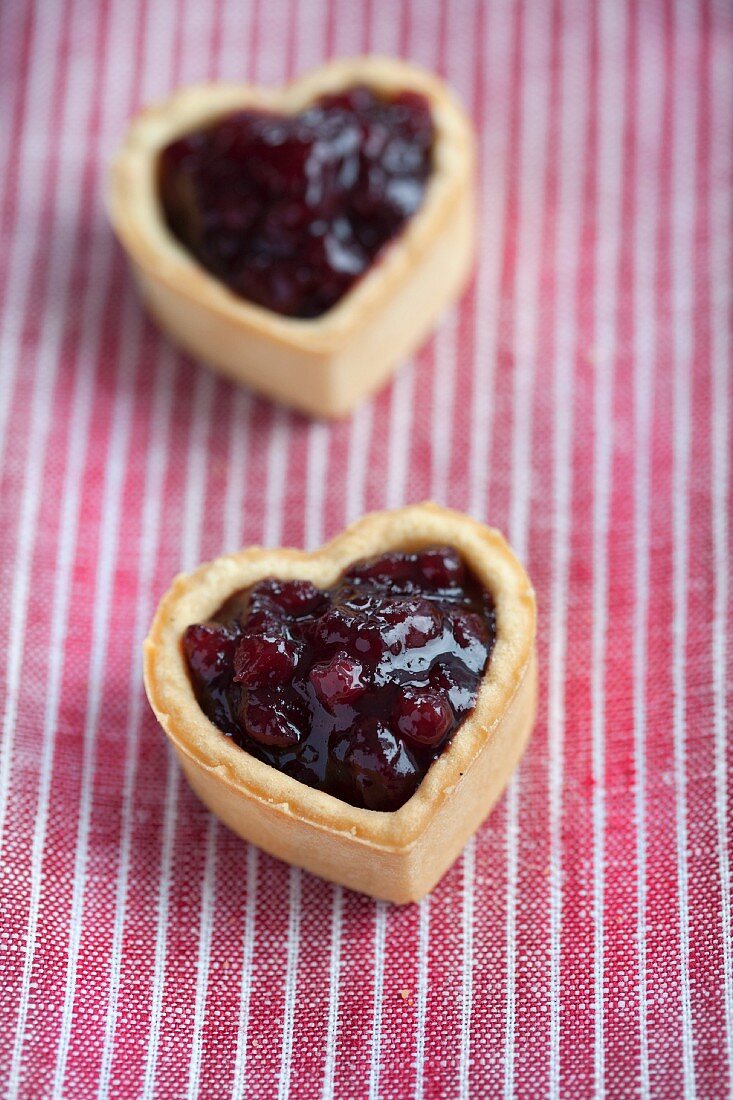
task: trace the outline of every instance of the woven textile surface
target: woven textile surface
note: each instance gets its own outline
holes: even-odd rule
[[[726,1],[601,0],[25,0],[0,7],[0,613],[0,1094],[14,1098],[159,1097],[722,1097],[729,1094],[733,1056],[728,729],[731,686],[730,536],[733,9]],[[315,546],[365,511],[431,498],[501,527],[527,564],[538,592],[541,699],[536,734],[504,798],[434,893],[419,905],[394,908],[331,886],[248,847],[215,822],[188,790],[143,697],[139,650],[157,599],[177,571],[250,543]],[[480,222],[478,267],[464,297],[393,383],[343,423],[313,423],[222,382],[173,348],[144,316],[103,212],[104,168],[132,112],[180,84],[218,78],[276,84],[328,57],[368,52],[404,55],[444,73],[456,88],[479,130]]]

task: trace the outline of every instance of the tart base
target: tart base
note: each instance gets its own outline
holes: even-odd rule
[[[472,203],[468,194],[455,203],[439,235],[428,244],[410,279],[399,284],[389,302],[345,338],[342,346],[321,349],[280,342],[254,329],[244,334],[239,319],[211,315],[210,308],[182,295],[176,288],[132,262],[137,284],[145,305],[160,327],[183,349],[229,379],[244,384],[263,395],[277,400],[313,417],[344,418],[362,400],[381,387],[399,364],[417,349],[432,330],[440,313],[459,295],[471,271],[474,247],[474,220]]]
[[[426,503],[367,515],[328,544],[312,552],[254,547],[206,564],[191,574],[178,576],[161,601],[144,648],[145,683],[150,703],[196,793],[234,832],[276,856],[330,880],[381,899],[401,903],[418,899],[434,886],[498,798],[523,751],[534,720],[537,692],[535,645],[536,613],[534,592],[525,571],[499,533],[458,512]],[[211,723],[197,703],[183,653],[182,638],[189,624],[204,622],[234,593],[268,576],[306,580],[326,589],[354,562],[391,550],[416,550],[439,544],[449,544],[461,554],[475,577],[493,596],[496,615],[496,640],[473,707],[406,804],[391,812],[366,811],[304,784],[248,754]]]
[[[224,375],[313,416],[341,417],[384,383],[399,361],[414,351],[433,327],[440,312],[456,297],[469,275],[475,244],[474,217],[474,137],[469,119],[445,84],[432,74],[410,63],[390,58],[364,57],[332,62],[275,92],[252,86],[204,85],[183,89],[162,104],[144,111],[134,120],[112,164],[107,201],[110,219],[131,263],[144,302],[161,327],[176,343]],[[248,107],[297,113],[322,95],[361,83],[387,95],[410,88],[429,100],[435,126],[434,163],[422,204],[358,282],[325,315],[309,320],[281,316],[237,296],[203,268],[174,237],[163,220],[157,188],[157,157],[169,142],[238,109]]]
[[[379,899],[400,904],[417,901],[433,889],[462,851],[467,840],[485,820],[502,793],[527,744],[535,720],[537,693],[536,660],[534,654],[515,698],[472,767],[449,794],[456,796],[446,799],[421,836],[401,849],[372,844],[347,832],[327,831],[308,821],[296,818],[288,804],[272,804],[243,800],[235,789],[222,786],[218,777],[187,754],[180,746],[174,745],[178,760],[193,790],[210,810],[237,835],[276,857],[327,880]]]

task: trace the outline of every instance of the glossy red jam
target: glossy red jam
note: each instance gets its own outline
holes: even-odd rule
[[[329,310],[362,275],[420,206],[431,169],[434,129],[428,100],[408,91],[385,100],[363,86],[321,98],[299,116],[285,116],[247,109],[224,117],[210,127],[178,139],[163,150],[159,163],[159,194],[168,227],[202,265],[238,295],[278,313],[297,318],[314,318]]]
[[[453,549],[438,546],[415,553],[391,553],[350,566],[331,590],[319,590],[306,580],[286,581],[269,578],[233,595],[207,623],[188,626],[182,643],[198,703],[212,722],[251,754],[308,785],[330,793],[355,806],[392,812],[409,798],[473,706],[495,639],[494,603]]]

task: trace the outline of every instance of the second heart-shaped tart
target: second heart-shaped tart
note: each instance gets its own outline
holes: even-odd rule
[[[395,365],[421,341],[465,281],[473,254],[473,135],[465,114],[440,79],[407,62],[369,57],[332,63],[276,92],[247,86],[208,85],[189,88],[137,117],[113,163],[108,205],[112,223],[132,262],[145,302],[166,331],[201,359],[239,381],[314,415],[341,416],[383,382]]]
[[[215,561],[177,579],[160,604],[145,646],[145,678],[149,699],[196,793],[231,829],[275,855],[329,879],[380,898],[400,902],[418,899],[438,881],[501,793],[532,729],[536,704],[535,597],[526,574],[500,535],[459,513],[427,504],[368,515],[318,552],[253,548]]]

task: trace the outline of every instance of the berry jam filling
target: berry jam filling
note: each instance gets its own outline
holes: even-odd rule
[[[267,578],[229,598],[209,622],[188,626],[182,642],[197,701],[210,720],[247,752],[309,786],[325,791],[355,806],[384,811],[395,811],[407,801],[475,704],[479,684],[493,647],[496,633],[494,603],[454,550],[441,546],[414,553],[390,553],[350,566],[331,590],[319,590],[308,581]]]
[[[328,311],[369,268],[385,245],[399,233],[421,204],[431,168],[434,130],[429,104],[423,96],[407,91],[386,100],[364,86],[323,97],[298,116],[283,116],[259,110],[242,110],[222,118],[212,126],[175,140],[162,151],[159,162],[159,193],[168,227],[200,264],[240,296],[280,314],[300,318],[314,318]]]

